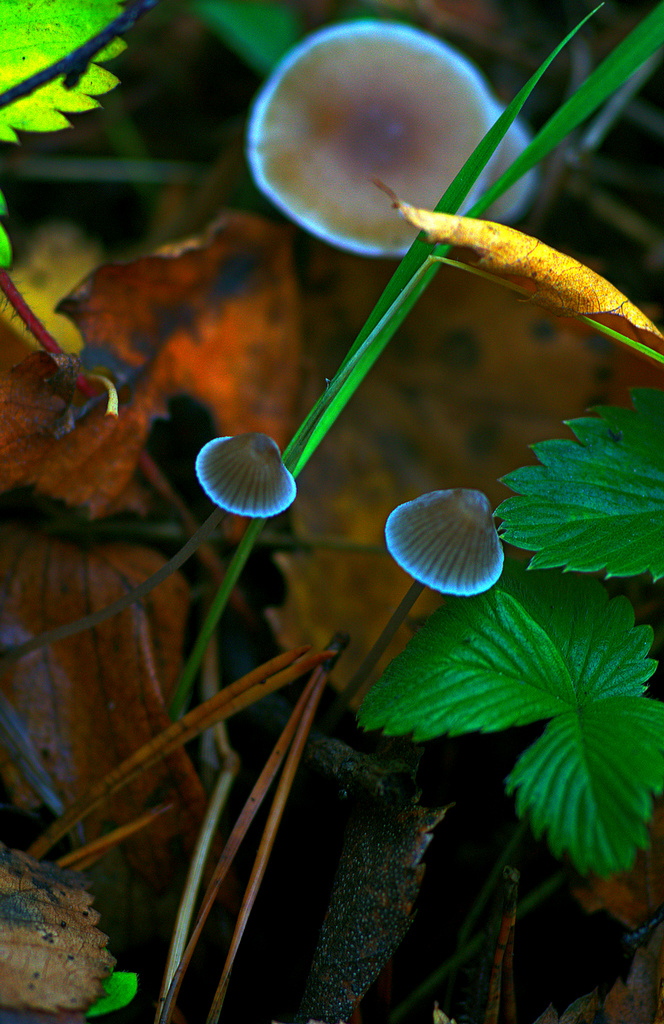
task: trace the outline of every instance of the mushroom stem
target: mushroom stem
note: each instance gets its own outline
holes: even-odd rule
[[[418,581],[414,581],[388,621],[378,639],[347,684],[339,694],[323,721],[321,727],[325,731],[333,731],[341,717],[372,671],[387,648],[399,628],[424,589],[425,584]]]

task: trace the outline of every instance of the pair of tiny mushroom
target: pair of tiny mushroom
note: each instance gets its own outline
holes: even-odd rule
[[[446,594],[470,596],[488,589],[499,579],[503,565],[503,549],[497,534],[488,500],[482,492],[463,488],[430,492],[399,506],[388,516],[385,532],[387,548],[395,561],[420,583]],[[284,464],[276,442],[261,432],[212,439],[201,450],[196,461],[196,471],[201,485],[213,502],[230,512],[261,518],[276,515],[288,508],[296,496],[296,482]]]
[[[366,255],[395,257],[406,252],[417,231],[397,217],[374,183],[377,178],[413,205],[431,209],[502,110],[478,69],[460,52],[430,34],[402,23],[362,20],[332,26],[313,33],[287,54],[261,89],[253,105],[247,132],[247,158],[257,185],[277,207],[310,232],[338,247]],[[528,132],[515,121],[466,199],[466,210],[529,143]],[[490,210],[492,219],[514,220],[527,205],[532,194],[532,172],[510,188]]]

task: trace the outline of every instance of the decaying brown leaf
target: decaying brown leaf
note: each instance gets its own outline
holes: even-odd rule
[[[586,316],[664,354],[664,337],[649,318],[603,277],[573,258],[546,245],[538,239],[502,224],[419,209],[395,198],[394,205],[406,220],[426,233],[429,243],[454,245],[472,251],[472,263],[483,270],[526,287],[534,302],[557,316]]]
[[[88,371],[104,371],[115,379],[121,398],[118,418],[107,417],[105,396],[93,400],[75,411],[75,425],[63,436],[31,434],[24,440],[18,465],[0,449],[0,489],[33,483],[37,490],[75,506],[86,505],[94,517],[137,503],[136,493],[126,494],[153,420],[167,415],[167,401],[172,395],[186,393],[207,405],[220,435],[259,430],[283,444],[290,433],[300,373],[298,302],[291,256],[291,231],[257,217],[235,213],[226,215],[206,235],[128,263],[103,265],[57,308],[75,321],[86,341],[81,357]],[[0,380],[11,391],[13,375],[34,372],[31,357]],[[20,403],[15,402],[11,414],[16,415]]]
[[[356,804],[347,825],[342,852],[329,905],[298,1014],[298,1019],[349,1020],[359,1001],[398,947],[411,924],[414,904],[419,892],[424,872],[422,857],[432,838],[432,831],[445,815],[445,809],[427,809],[409,801],[399,804],[362,797]],[[415,770],[419,755],[413,748],[392,739],[383,744],[383,754],[386,764],[403,757],[404,766]]]
[[[618,978],[604,1000],[603,1007],[604,1015],[602,1019],[608,1024],[650,1024],[654,1021],[657,1004],[657,993],[661,969],[660,961],[664,926],[660,925],[653,933],[645,947],[638,948],[634,957],[626,981]]]
[[[73,426],[70,406],[75,388],[79,361],[69,356],[56,356],[40,351],[32,353],[15,367],[0,375],[0,491],[8,490],[26,481],[57,444],[58,439],[64,436]]]
[[[188,590],[182,577],[175,573],[148,597],[144,605],[134,605],[93,630],[65,639],[18,662],[2,679],[2,690],[23,721],[43,765],[64,805],[71,804],[94,783],[170,723],[164,707],[176,682],[181,662],[181,644],[188,606]],[[101,545],[87,549],[19,526],[5,526],[0,542],[1,618],[0,643],[8,645],[110,603],[164,564],[160,555],[148,549],[124,543]],[[149,807],[169,800],[174,806],[146,833],[128,841],[125,848],[132,864],[157,888],[165,885],[178,858],[172,846],[176,836],[191,844],[204,806],[204,792],[187,756],[181,749],[161,765],[147,772],[121,797],[108,801],[102,812],[86,823],[86,839],[96,838],[102,831],[131,820]],[[41,800],[26,784],[17,765],[1,751],[0,773],[14,800],[23,808],[38,805]]]
[[[19,851],[13,851],[0,843],[0,1007],[10,1009],[52,1012],[85,1010],[105,993],[100,981],[111,973],[115,960],[106,949],[107,937],[95,927],[100,915],[91,907],[92,898],[85,890],[86,882],[82,875],[33,858]]]
[[[559,1016],[552,1004],[538,1017],[534,1024],[592,1024],[596,1019],[596,1015],[601,1006],[597,990],[592,992],[577,999]]]

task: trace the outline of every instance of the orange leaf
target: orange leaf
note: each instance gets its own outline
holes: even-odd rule
[[[105,993],[100,981],[111,973],[115,960],[106,949],[107,937],[95,927],[100,915],[91,908],[92,898],[85,890],[86,883],[82,875],[49,863],[40,863],[23,852],[10,850],[0,842],[0,1007],[8,1009],[48,1012],[86,1010]]]
[[[113,375],[122,399],[117,420],[106,416],[106,395],[77,410],[75,427],[61,438],[41,435],[39,423],[26,438],[18,466],[11,451],[0,450],[0,489],[33,482],[37,490],[75,506],[85,504],[94,517],[131,505],[126,493],[154,418],[166,416],[168,398],[185,392],[207,405],[219,434],[259,431],[274,437],[282,446],[290,433],[299,384],[300,362],[296,284],[291,261],[291,231],[248,214],[226,214],[206,235],[125,264],[109,264],[100,268],[58,307],[77,323],[87,343],[81,357],[89,370],[104,368]],[[12,387],[12,373],[32,371],[31,357],[6,376],[5,389]],[[40,381],[39,401],[50,399],[47,387]]]
[[[535,303],[558,316],[586,316],[664,354],[664,337],[653,323],[619,291],[604,278],[576,260],[515,229],[497,223],[418,209],[395,198],[394,205],[408,222],[425,232],[430,243],[453,245],[472,250],[474,266],[525,287]]]
[[[2,691],[25,723],[29,736],[64,805],[70,804],[116,765],[171,723],[163,706],[176,683],[180,665],[181,643],[188,605],[188,591],[182,577],[175,573],[146,599],[145,604],[135,605],[91,630],[63,640],[20,661],[2,679]],[[105,544],[81,550],[76,545],[16,526],[5,528],[0,544],[0,576],[2,580],[2,622],[0,642],[8,645],[108,604],[164,564],[155,551],[127,544]],[[174,806],[146,833],[126,842],[130,862],[157,888],[165,884],[175,864],[171,847],[174,836],[183,834],[185,843],[192,843],[206,798],[187,755],[181,750],[140,777],[122,798],[111,799],[86,827],[86,839],[94,839],[104,830],[131,820],[156,802],[171,801]],[[5,754],[0,772],[15,801],[25,808],[40,802]]]

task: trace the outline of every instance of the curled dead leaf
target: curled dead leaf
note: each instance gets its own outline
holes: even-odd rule
[[[127,263],[109,264],[100,267],[57,307],[75,323],[87,342],[81,355],[85,369],[104,377],[104,388],[113,380],[121,396],[117,414],[107,415],[107,396],[99,396],[74,411],[74,417],[61,437],[54,436],[52,425],[68,408],[48,384],[53,358],[37,352],[0,379],[0,401],[5,407],[0,430],[0,491],[30,483],[39,491],[73,506],[86,505],[92,517],[129,507],[144,511],[146,501],[129,488],[153,420],[166,416],[168,399],[184,392],[207,406],[219,436],[257,430],[275,438],[282,447],[290,434],[300,379],[298,296],[291,255],[291,230],[247,214],[227,213],[204,235]],[[3,429],[15,446],[1,445]]]
[[[646,315],[606,279],[572,257],[548,246],[538,239],[507,226],[493,222],[418,209],[393,197],[395,207],[408,222],[425,232],[429,242],[457,246],[471,251],[473,265],[500,278],[507,279],[525,288],[534,302],[558,317],[586,316],[664,355],[664,336]]]

